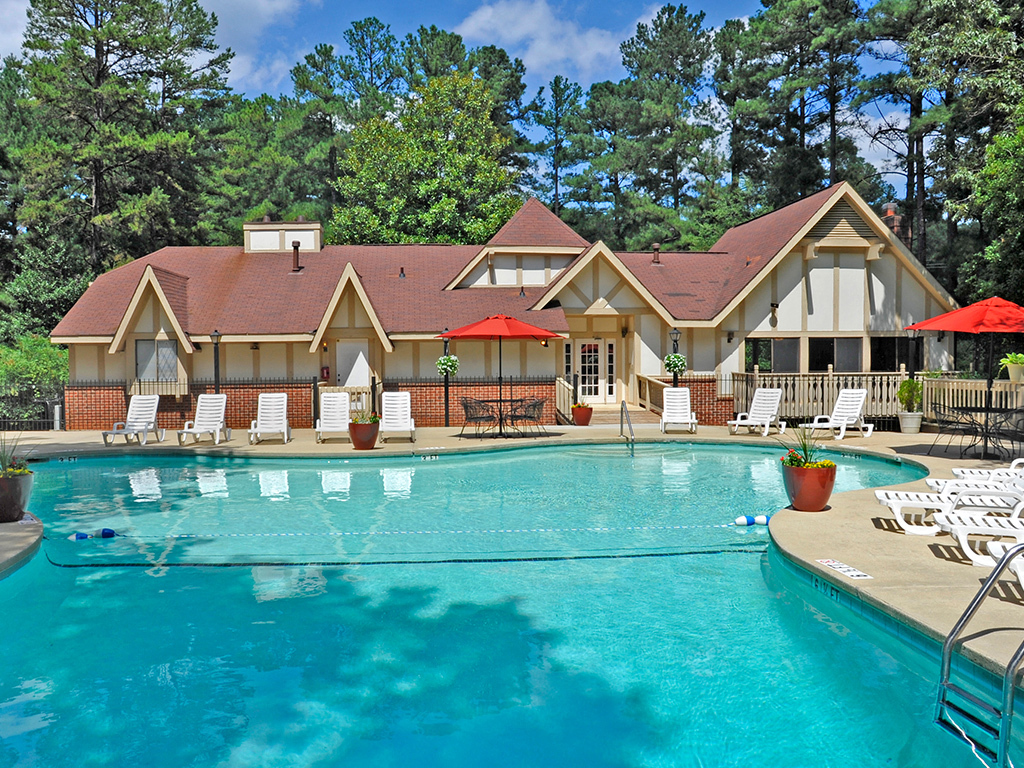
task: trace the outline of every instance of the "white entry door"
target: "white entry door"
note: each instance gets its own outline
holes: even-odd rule
[[[615,341],[606,339],[574,340],[574,373],[579,373],[579,396],[590,404],[616,403],[617,350]]]

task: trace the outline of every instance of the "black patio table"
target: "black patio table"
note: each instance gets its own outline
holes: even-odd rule
[[[970,406],[951,406],[950,410],[968,418],[973,428],[973,439],[966,449],[962,449],[961,456],[979,444],[983,445],[982,454],[977,458],[1003,458],[1003,454],[1009,455],[1012,451],[1001,444],[1005,434],[997,429],[993,429],[992,424],[994,420],[998,423],[1015,409],[1000,407]],[[992,447],[998,453],[988,453],[988,446]]]
[[[517,406],[521,405],[526,401],[523,399],[491,399],[481,400],[481,402],[497,406],[499,423],[499,429],[491,436],[498,437],[511,437],[512,435],[506,433],[504,429],[508,421],[508,416]]]

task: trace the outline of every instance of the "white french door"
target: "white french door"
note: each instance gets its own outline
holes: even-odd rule
[[[617,403],[616,379],[618,371],[617,346],[614,340],[602,339],[566,341],[567,351],[571,343],[571,369],[567,371],[567,379],[571,381],[571,377],[574,373],[579,375],[579,397],[591,404]]]

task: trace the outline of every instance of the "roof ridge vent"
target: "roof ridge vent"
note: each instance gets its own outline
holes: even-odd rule
[[[656,242],[652,244],[652,248],[653,252],[652,257],[652,264],[657,265],[661,265],[660,256],[661,243]]]

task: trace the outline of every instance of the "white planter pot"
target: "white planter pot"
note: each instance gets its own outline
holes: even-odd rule
[[[1016,364],[1007,364],[1008,375],[1011,382],[1019,383],[1024,382],[1024,365]]]
[[[898,415],[901,432],[905,434],[916,434],[920,433],[923,416],[923,412],[900,412]]]

